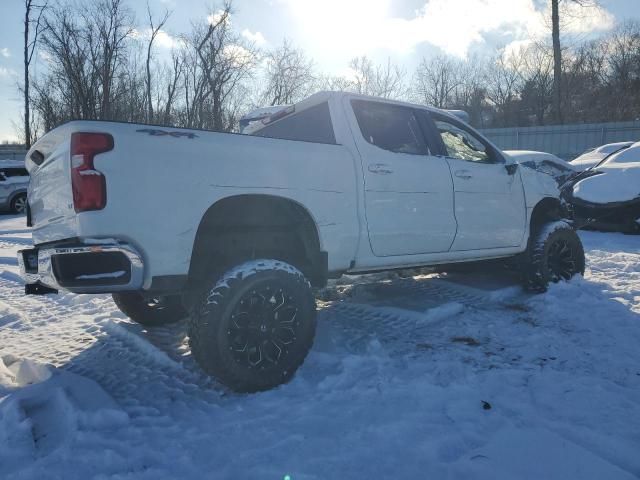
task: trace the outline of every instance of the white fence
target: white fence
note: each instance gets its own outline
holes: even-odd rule
[[[604,144],[625,141],[640,141],[640,121],[632,121],[628,122],[620,122],[593,124],[582,124],[492,129],[483,129],[482,132],[499,147],[504,150],[530,150],[548,152],[568,160],[576,157],[588,149]]]

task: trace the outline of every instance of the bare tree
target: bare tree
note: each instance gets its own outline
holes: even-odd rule
[[[153,44],[157,36],[161,31],[170,16],[170,12],[166,10],[160,19],[155,25],[151,11],[148,1],[147,6],[148,21],[150,29],[150,37],[147,46],[147,51],[145,67],[146,67],[146,90],[147,112],[147,122],[153,122],[154,114],[153,110],[152,89],[151,68],[152,52]]]
[[[88,37],[90,43],[93,63],[99,76],[101,95],[100,116],[104,119],[112,119],[112,96],[113,82],[117,71],[125,60],[126,41],[133,33],[133,19],[130,11],[125,6],[122,0],[102,0],[84,16],[87,25],[93,24],[97,35]]]
[[[628,22],[613,32],[608,42],[608,63],[606,83],[606,89],[609,108],[614,107],[614,113],[619,120],[632,120],[638,118],[640,110],[640,22]]]
[[[131,43],[131,37],[133,20],[128,10],[123,7],[122,0],[99,0],[88,8],[74,4],[60,4],[48,8],[43,20],[43,28],[40,44],[47,70],[37,81],[35,105],[40,106],[49,118],[43,118],[43,127],[48,128],[71,118],[120,119],[135,119],[141,110],[131,100],[139,97],[139,82],[143,80],[139,75],[138,60]]]
[[[507,52],[503,50],[494,61],[488,65],[486,78],[487,98],[492,104],[496,110],[497,121],[504,126],[513,124],[517,124],[518,105],[519,95],[521,91],[521,76],[522,58],[519,52]]]
[[[533,44],[517,52],[521,60],[519,67],[521,86],[520,91],[521,109],[535,125],[543,125],[553,102],[553,52],[547,46],[540,44]]]
[[[162,124],[169,124],[171,121],[171,113],[177,98],[179,85],[184,69],[183,57],[179,52],[173,51],[170,65],[165,71],[165,92],[163,113],[162,120]]]
[[[30,108],[30,84],[29,73],[40,31],[42,17],[47,5],[46,1],[41,4],[37,4],[32,0],[24,0],[25,9],[24,26],[24,84],[23,88],[24,102],[24,134],[26,149],[30,148],[33,138],[32,136]],[[34,24],[33,34],[31,36],[30,27]],[[34,21],[33,14],[37,11],[37,15]]]
[[[560,34],[561,26],[561,7],[563,2],[571,2],[582,7],[594,7],[598,5],[598,0],[551,0],[551,11],[552,39],[554,64],[553,89],[554,106],[553,111],[555,121],[559,123],[563,122],[562,107],[562,54]]]
[[[405,98],[407,91],[404,81],[406,71],[397,65],[393,64],[389,58],[385,64],[381,65],[374,64],[372,60],[365,56],[353,58],[349,65],[354,75],[352,82],[352,89],[357,93],[385,98],[396,99]]]
[[[294,48],[286,38],[280,47],[267,52],[265,59],[265,87],[261,96],[263,104],[278,105],[294,103],[308,95],[314,89],[315,78],[313,72],[314,65],[312,61],[308,59],[302,50]]]
[[[414,84],[413,89],[414,97],[417,101],[440,108],[447,108],[451,106],[452,100],[452,95],[455,89],[462,84],[463,78],[462,71],[463,63],[447,56],[441,55],[428,60],[423,58],[418,66],[414,76]]]
[[[207,24],[200,23],[193,26],[193,32],[189,40],[189,48],[185,53],[185,64],[187,68],[185,79],[186,122],[190,126],[225,131],[233,128],[233,115],[226,109],[244,81],[250,78],[257,63],[255,46],[242,40],[231,28],[231,3],[227,1],[222,9],[209,15]]]

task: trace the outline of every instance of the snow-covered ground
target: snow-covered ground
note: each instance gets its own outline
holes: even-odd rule
[[[189,354],[184,337],[185,323],[147,332],[117,311],[109,296],[68,295],[24,298],[14,253],[31,241],[22,217],[0,216],[0,478],[97,478],[370,479],[374,478],[493,479],[632,479],[640,474],[640,237],[581,232],[588,258],[586,278],[554,286],[545,295],[527,296],[504,274],[438,277],[344,279],[323,294],[316,341],[308,359],[290,384],[258,395],[233,395],[200,373]]]

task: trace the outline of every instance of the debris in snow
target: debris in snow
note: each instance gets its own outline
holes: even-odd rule
[[[475,339],[471,337],[461,336],[457,337],[452,337],[451,340],[454,343],[462,343],[468,346],[476,346],[480,345],[480,342]]]

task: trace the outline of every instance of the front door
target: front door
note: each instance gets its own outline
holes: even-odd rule
[[[458,229],[451,251],[477,250],[520,246],[525,232],[526,212],[524,192],[521,177],[516,165],[507,166],[501,153],[466,125],[445,115],[430,113],[444,145],[444,153],[453,177],[455,196],[455,215],[458,225]]]
[[[362,161],[366,218],[370,245],[375,256],[386,256],[444,252],[448,251],[455,237],[456,225],[453,210],[453,183],[446,159],[433,155],[424,138],[417,116],[417,111],[410,107],[392,103],[355,99],[351,99],[345,107],[352,123],[359,127],[359,132],[354,130],[354,136]]]

